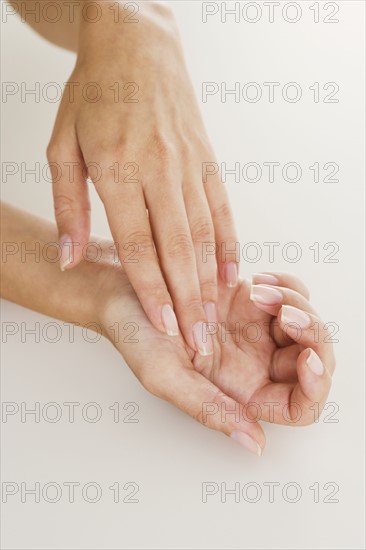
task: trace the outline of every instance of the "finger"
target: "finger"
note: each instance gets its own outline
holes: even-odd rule
[[[295,383],[297,380],[296,361],[299,354],[302,350],[302,346],[295,344],[291,340],[292,344],[282,348],[278,348],[273,355],[273,357],[270,369],[270,379],[274,382],[280,382]]]
[[[188,345],[204,356],[212,355],[213,349],[211,336],[207,334],[206,325],[206,315],[203,307],[197,271],[196,258],[182,194],[177,192],[175,188],[171,187],[167,184],[163,191],[153,186],[146,193],[146,197],[155,244],[163,271],[174,305],[180,327]]]
[[[320,358],[310,347],[299,353],[296,363],[296,368],[298,383],[278,383],[268,384],[259,391],[253,399],[252,403],[254,403],[259,411],[257,417],[268,422],[285,425],[300,426],[308,425],[318,420],[319,415],[324,407],[331,385],[331,374],[324,366]]]
[[[98,186],[97,190],[104,204],[110,228],[117,247],[120,260],[146,314],[154,326],[159,330],[171,336],[179,335],[179,330],[171,299],[161,271],[155,249],[142,189],[139,183],[117,185],[110,182],[104,182],[106,187]]]
[[[82,259],[83,247],[88,243],[90,231],[90,205],[87,185],[85,164],[75,136],[66,136],[62,139],[58,138],[57,142],[52,141],[48,147],[47,152],[53,183],[53,195],[55,216],[59,235],[59,243],[61,248],[60,267],[62,271],[76,266]]]
[[[311,348],[306,348],[299,356],[297,362],[298,383],[295,387],[291,395],[291,402],[292,406],[298,405],[298,407],[303,413],[303,423],[309,423],[314,417],[314,410],[317,414],[322,411],[331,387],[331,374],[322,361],[317,353]]]
[[[309,301],[310,294],[309,291],[303,282],[299,278],[294,275],[290,273],[274,272],[266,272],[262,273],[256,273],[252,275],[252,285],[261,284],[274,286],[285,287],[297,292]]]
[[[189,186],[184,196],[185,205],[193,243],[195,251],[196,263],[202,301],[206,313],[207,321],[213,323],[217,323],[217,264],[216,257],[210,254],[206,257],[205,251],[208,245],[210,246],[215,245],[215,238],[213,225],[211,215],[203,189],[198,187],[196,184]]]
[[[248,450],[260,456],[265,445],[265,435],[258,422],[248,420],[244,410],[244,407],[222,392],[204,377],[195,371],[187,368],[179,369],[170,368],[164,370],[157,384],[156,377],[153,371],[144,375],[141,380],[143,384],[149,391],[173,404],[207,427],[221,432],[237,441]]]
[[[289,305],[294,306],[300,309],[315,313],[314,309],[309,302],[303,295],[296,291],[291,289],[277,286],[270,286],[266,284],[256,284],[251,286],[250,297],[251,300],[255,306],[271,315],[276,317],[282,305]],[[272,335],[277,345],[282,346],[288,345],[291,341],[286,333],[285,334],[279,326],[276,319],[273,319],[271,326]]]
[[[283,304],[290,305],[302,309],[313,312],[315,311],[308,300],[300,293],[292,289],[278,286],[272,286],[265,284],[255,284],[251,286],[250,295],[251,301],[260,309],[272,315],[276,316]]]
[[[238,281],[239,269],[240,249],[236,233],[234,221],[225,187],[218,177],[208,178],[204,185],[205,190],[211,212],[215,232],[216,248],[216,253],[218,268],[221,279],[225,282],[228,287],[236,287]]]
[[[333,374],[335,367],[335,361],[332,340],[327,327],[319,317],[311,313],[289,305],[283,305],[277,319],[281,329],[293,340],[304,348],[312,348],[320,358],[326,370]]]

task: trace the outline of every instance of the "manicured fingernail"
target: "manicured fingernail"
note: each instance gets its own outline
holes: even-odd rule
[[[167,304],[162,307],[162,319],[166,332],[170,336],[175,336],[179,335],[179,329],[177,319],[173,309],[170,304]]]
[[[305,329],[309,326],[311,322],[311,318],[304,312],[297,308],[287,305],[283,305],[281,311],[281,322],[285,324],[290,323],[296,324],[301,328]]]
[[[230,262],[224,266],[224,273],[226,285],[231,288],[235,287],[237,285],[238,281],[238,267],[236,263],[234,262]]]
[[[278,290],[272,287],[263,285],[253,285],[251,288],[250,299],[253,301],[258,302],[262,304],[269,305],[275,305],[281,303],[283,299],[282,293]]]
[[[252,283],[255,284],[263,284],[279,286],[279,280],[275,276],[268,274],[260,273],[256,273],[252,275]]]
[[[73,262],[73,251],[72,240],[70,236],[68,235],[64,235],[59,239],[59,244],[61,249],[60,266],[61,271],[65,271],[66,267]]]
[[[217,323],[217,316],[216,307],[215,303],[211,302],[208,302],[204,304],[204,309],[206,314],[207,320],[210,323]]]
[[[310,350],[310,352],[306,361],[306,363],[313,373],[319,376],[321,376],[322,375],[324,371],[324,367],[318,355],[312,350]]]
[[[249,451],[257,455],[257,456],[261,456],[262,452],[262,450],[258,443],[251,437],[247,434],[243,432],[236,430],[231,433],[230,437],[232,438]]]
[[[193,334],[194,338],[198,351],[201,356],[207,356],[213,354],[213,350],[211,336],[207,330],[207,324],[203,322],[197,322],[193,327]]]

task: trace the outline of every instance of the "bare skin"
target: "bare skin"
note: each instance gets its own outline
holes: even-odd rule
[[[181,336],[170,337],[157,330],[148,319],[121,265],[115,262],[110,242],[93,239],[104,252],[99,262],[83,260],[76,269],[62,275],[55,262],[45,261],[41,254],[39,263],[30,257],[24,264],[16,247],[23,243],[29,249],[55,241],[58,233],[52,224],[4,204],[2,218],[2,297],[54,317],[83,325],[94,321],[123,356],[129,366],[148,391],[172,403],[205,425],[232,437],[252,452],[260,455],[265,445],[265,436],[258,419],[293,426],[309,425],[314,421],[326,402],[335,365],[332,345],[327,340],[324,325],[309,302],[307,288],[295,277],[286,273],[255,274],[253,284],[241,280],[234,292],[223,283],[219,283],[218,306],[218,323],[207,326],[214,342],[214,354],[204,357],[189,348]],[[116,322],[122,330],[126,323],[133,323],[138,327],[137,342],[125,342],[123,337],[116,339]],[[263,296],[258,302],[258,287],[278,291],[276,304],[263,304]],[[277,285],[266,284],[269,275],[276,278]],[[313,330],[315,322],[319,327],[319,332]]]
[[[48,148],[48,156],[53,177],[53,191],[56,220],[62,249],[61,264],[62,270],[70,270],[82,260],[82,247],[88,242],[90,230],[90,207],[86,177],[90,176],[104,205],[114,241],[118,244],[120,260],[148,318],[157,329],[170,335],[181,333],[190,347],[203,355],[212,353],[211,336],[204,344],[199,337],[203,322],[216,320],[218,294],[217,269],[221,281],[232,289],[238,282],[238,258],[234,248],[237,238],[226,190],[218,175],[203,177],[203,163],[216,161],[205,129],[186,66],[176,24],[169,5],[159,2],[135,2],[138,12],[134,15],[128,12],[128,2],[118,1],[119,15],[116,21],[116,2],[105,0],[94,2],[94,11],[85,11],[89,1],[81,0],[75,24],[71,25],[63,18],[56,25],[55,42],[77,51],[76,65],[65,90]],[[38,25],[29,17],[30,24],[45,37],[52,40],[52,33],[43,18]],[[100,19],[90,23],[95,14],[95,4],[100,11]],[[20,3],[13,0],[12,5],[20,11]],[[214,252],[206,256],[204,252],[207,246]]]

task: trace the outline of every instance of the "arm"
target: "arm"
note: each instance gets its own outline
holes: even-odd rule
[[[84,261],[72,274],[62,274],[58,267],[59,248],[57,242],[57,231],[54,224],[2,202],[1,207],[1,265],[2,269],[1,288],[1,297],[23,306],[62,320],[77,323],[83,325],[95,319],[97,286],[89,286],[84,283],[91,274],[98,275],[101,269],[99,264],[93,268],[93,264]],[[108,257],[108,251],[104,249],[104,254]],[[95,277],[96,283],[99,278]]]
[[[64,0],[57,0],[52,3],[59,7],[50,9],[49,14],[42,11],[42,3],[38,0],[8,0],[8,4],[18,13],[22,20],[35,30],[37,33],[50,42],[65,49],[76,52],[78,47],[80,18],[82,6],[85,0],[79,0],[68,5]],[[11,11],[7,9],[7,13],[10,15]],[[55,22],[51,21],[55,18]]]

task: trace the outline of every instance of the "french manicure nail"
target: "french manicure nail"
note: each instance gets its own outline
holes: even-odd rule
[[[321,376],[322,375],[324,371],[324,367],[318,355],[312,350],[311,349],[308,357],[306,361],[306,363],[313,373],[319,376]]]
[[[257,455],[257,456],[261,456],[262,452],[262,450],[259,444],[251,437],[247,434],[243,432],[236,430],[235,430],[231,433],[230,437],[232,438],[249,451]]]
[[[236,263],[234,262],[230,262],[224,266],[224,273],[226,285],[231,288],[235,287],[237,285],[238,281],[238,267]]]
[[[258,302],[265,305],[275,305],[281,303],[283,299],[282,293],[278,290],[272,287],[264,285],[253,285],[251,288],[250,299],[253,301]]]
[[[171,336],[175,336],[179,335],[179,329],[177,319],[173,309],[170,304],[165,304],[162,308],[162,319],[167,335]]]
[[[211,336],[207,330],[207,323],[201,322],[197,322],[193,327],[193,334],[194,338],[198,351],[201,356],[207,356],[213,354],[213,350]]]
[[[273,285],[278,286],[279,282],[279,280],[275,276],[268,274],[260,273],[256,273],[252,275],[252,283],[255,284],[262,284]]]
[[[68,235],[64,235],[60,238],[59,243],[59,245],[61,249],[60,266],[61,271],[65,271],[65,268],[73,262],[72,238]]]
[[[206,314],[207,320],[210,323],[217,323],[217,316],[216,307],[215,303],[211,302],[208,302],[204,304],[204,309]]]
[[[297,325],[301,328],[304,329],[308,328],[311,322],[311,318],[304,312],[297,308],[287,305],[283,305],[281,311],[281,322],[285,324],[292,323]]]

